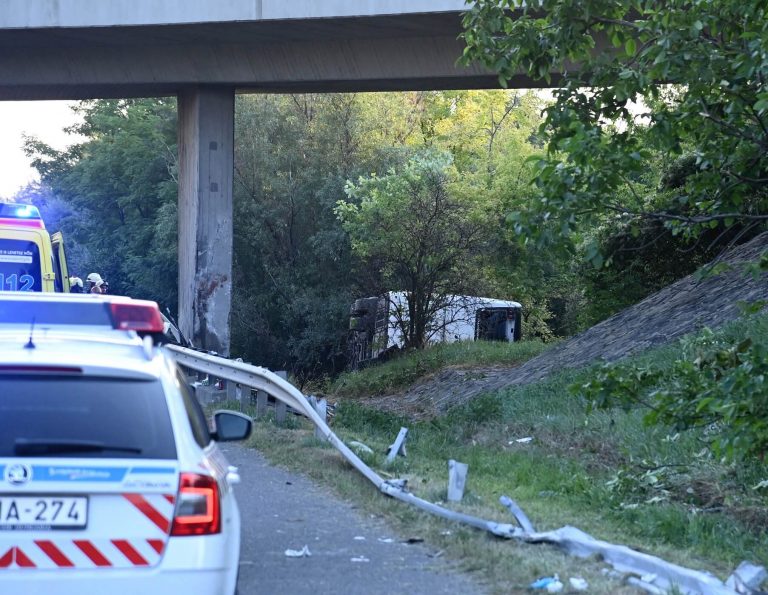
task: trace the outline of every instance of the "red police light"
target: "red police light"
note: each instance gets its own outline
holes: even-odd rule
[[[156,302],[141,300],[132,300],[129,302],[110,302],[109,306],[112,317],[113,328],[121,330],[133,330],[139,332],[162,333],[164,329],[163,320]]]

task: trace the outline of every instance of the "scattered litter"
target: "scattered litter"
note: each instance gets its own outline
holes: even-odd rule
[[[305,545],[301,550],[285,549],[285,556],[293,558],[310,557],[311,553],[307,545]]]
[[[403,543],[412,544],[420,543],[424,542],[424,539],[420,537],[410,537],[403,541]]]
[[[356,449],[356,450],[364,452],[368,454],[373,454],[373,450],[365,444],[361,442],[357,441],[350,441],[349,446]]]
[[[290,481],[286,481],[286,483],[285,481],[286,485],[292,485],[292,482]]]
[[[440,535],[444,536],[448,536],[452,535],[452,531],[448,530],[445,530],[440,532]]]
[[[370,559],[362,555],[357,557],[353,557],[349,560],[352,562],[370,562]]]
[[[525,437],[509,441],[510,442],[507,443],[511,445],[515,443],[522,444],[526,444],[531,442],[534,438],[530,436],[529,437]]]
[[[581,577],[569,577],[569,583],[572,589],[576,591],[586,591],[589,587],[588,581]]]
[[[391,538],[380,538],[382,537],[378,538],[378,541],[382,543],[393,543],[395,539]]]
[[[563,588],[563,584],[559,579],[558,573],[553,575],[554,576],[540,578],[530,584],[529,588],[536,590],[543,590],[549,593],[555,593],[560,592]]]
[[[366,539],[366,537],[362,536],[354,536],[354,538],[353,539],[357,541],[365,541]]]
[[[428,553],[427,555],[432,558],[437,558],[443,555],[444,551],[445,550],[439,550],[439,551],[432,553]]]

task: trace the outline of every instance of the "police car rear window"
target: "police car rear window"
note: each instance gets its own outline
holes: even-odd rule
[[[32,241],[0,238],[0,291],[42,291],[42,283],[40,257],[39,249],[36,243]]]
[[[158,380],[139,380],[58,376],[42,377],[0,373],[0,456],[110,458],[129,458],[168,459],[177,457],[171,422],[162,386]]]

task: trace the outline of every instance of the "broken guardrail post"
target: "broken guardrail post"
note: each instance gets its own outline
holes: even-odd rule
[[[535,528],[527,516],[516,502],[510,498],[504,495],[500,496],[500,503],[509,510],[516,519],[521,528],[525,531],[526,534],[530,534],[535,533]]]
[[[449,475],[447,494],[447,499],[450,501],[458,502],[462,500],[465,487],[468,465],[451,459],[448,461]]]
[[[386,459],[387,463],[392,463],[398,454],[403,456],[407,456],[405,444],[406,438],[408,433],[408,429],[402,426],[395,441],[388,449],[388,454]]]

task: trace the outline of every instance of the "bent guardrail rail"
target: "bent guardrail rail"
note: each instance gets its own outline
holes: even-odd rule
[[[176,345],[165,345],[179,364],[185,367],[238,383],[243,386],[265,391],[310,419],[322,434],[342,455],[349,463],[386,495],[395,498],[450,521],[466,524],[504,538],[512,538],[529,543],[550,543],[577,557],[586,557],[598,554],[608,563],[620,572],[644,577],[631,579],[634,585],[650,593],[660,593],[676,586],[682,593],[693,595],[737,595],[738,591],[730,585],[735,573],[726,584],[712,574],[679,566],[622,545],[616,545],[598,540],[578,529],[567,526],[555,531],[536,533],[531,523],[516,503],[503,495],[500,502],[518,519],[519,525],[491,521],[453,511],[419,498],[405,489],[405,482],[400,480],[385,480],[359,458],[330,428],[314,409],[307,399],[294,385],[267,369]]]

